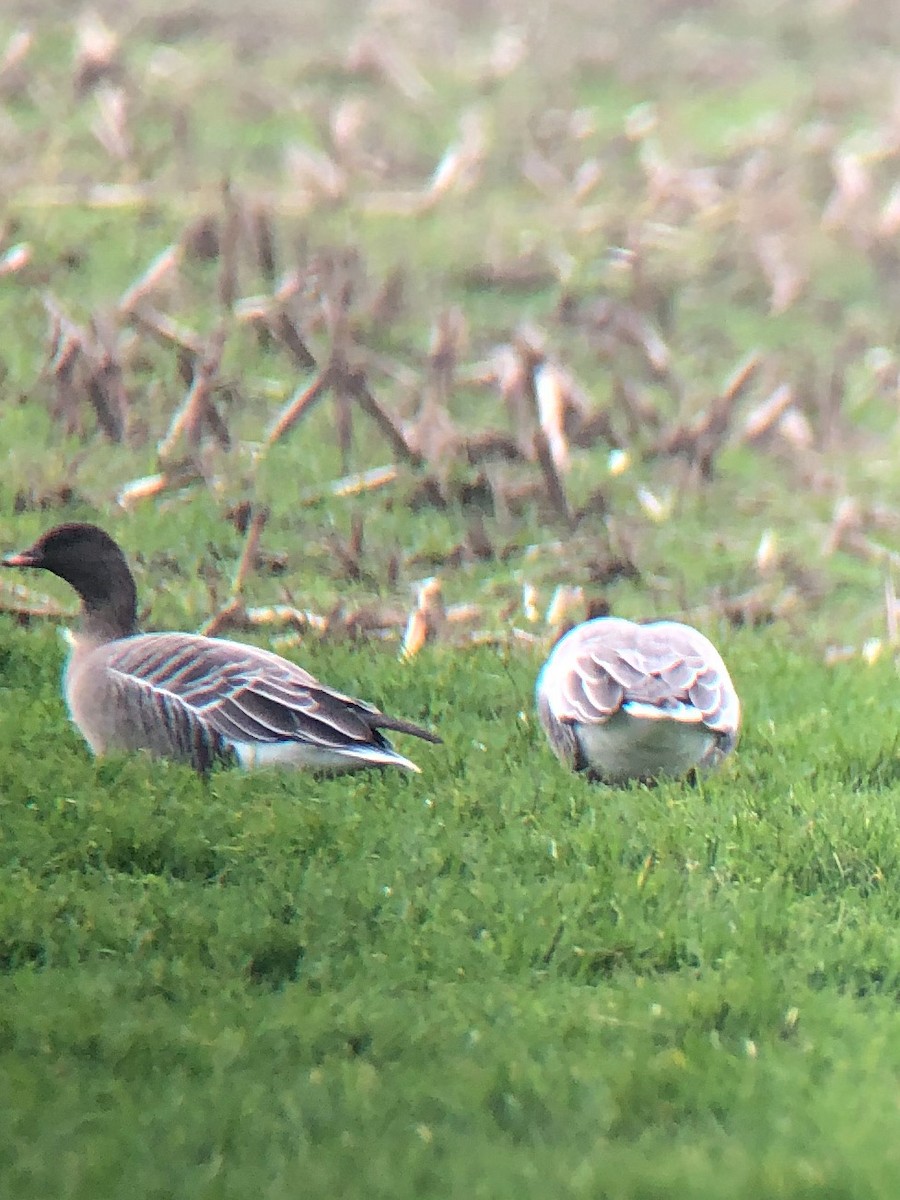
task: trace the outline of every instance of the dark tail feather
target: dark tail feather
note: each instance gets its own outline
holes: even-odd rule
[[[443,738],[411,722],[398,718],[394,718],[380,712],[372,715],[371,722],[372,729],[385,729],[412,735],[432,744],[442,744]]]

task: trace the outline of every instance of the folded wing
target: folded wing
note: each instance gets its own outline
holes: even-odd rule
[[[264,746],[291,741],[333,752],[363,757],[366,746],[379,751],[392,749],[379,729],[396,729],[435,743],[441,739],[414,724],[386,716],[376,708],[325,687],[302,668],[271,652],[222,639],[210,639],[188,634],[144,634],[115,643],[105,665],[118,684],[119,702],[131,708],[131,717],[150,730],[163,726],[167,737],[202,770],[236,744]]]
[[[701,724],[725,736],[735,732],[739,719],[739,705],[730,677],[717,651],[705,637],[689,627],[670,622],[641,626],[622,621],[608,619],[579,626],[562,641],[549,662],[544,682],[551,711],[558,721],[572,723],[603,723],[622,710],[641,717]]]

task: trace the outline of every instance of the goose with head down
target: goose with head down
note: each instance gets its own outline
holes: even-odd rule
[[[372,706],[324,686],[301,667],[274,653],[238,642],[181,632],[141,633],[137,630],[135,580],[117,542],[96,525],[73,523],[52,528],[27,550],[4,557],[3,566],[46,569],[71,585],[81,598],[81,619],[64,675],[64,691],[70,714],[96,756],[115,750],[145,750],[157,756],[184,761],[203,773],[219,760],[236,760],[243,767],[272,764],[337,772],[375,766],[396,766],[417,772],[419,768],[395,750],[381,730],[404,732],[436,744],[441,738],[413,723],[386,715]]]
[[[740,701],[721,656],[709,640],[690,626],[665,620],[641,625],[620,618],[601,617],[576,626],[557,642],[537,679],[536,696],[538,715],[555,754],[567,767],[614,786],[632,780],[648,781],[714,768],[736,745],[740,721]]]

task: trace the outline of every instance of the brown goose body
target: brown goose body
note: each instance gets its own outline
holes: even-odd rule
[[[724,662],[712,643],[694,628],[675,622],[660,621],[642,625],[619,618],[605,617],[586,622],[568,632],[553,649],[538,678],[535,692],[538,714],[554,753],[567,766],[608,784],[683,775],[695,768],[705,770],[715,767],[736,745],[740,721],[740,703]]]
[[[74,524],[53,528],[26,551],[5,557],[3,565],[47,569],[70,583],[82,598],[81,630],[75,635],[64,678],[64,694],[73,720],[97,756],[113,750],[145,750],[158,756],[187,762],[202,772],[218,760],[237,760],[242,766],[277,765],[336,771],[392,765],[416,771],[416,765],[397,752],[380,730],[397,730],[435,743],[441,739],[412,723],[388,716],[372,706],[324,686],[302,668],[277,654],[238,642],[184,633],[137,633],[135,581],[119,546],[97,526]]]

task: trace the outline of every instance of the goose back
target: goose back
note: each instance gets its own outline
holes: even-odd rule
[[[740,719],[740,703],[725,664],[712,643],[697,630],[676,622],[658,622],[642,625],[618,618],[599,618],[576,627],[559,641],[538,677],[536,692],[538,715],[557,757],[575,770],[591,770],[611,778],[649,777],[656,773],[681,774],[692,766],[713,766],[735,746]]]
[[[74,650],[65,678],[65,693],[70,712],[96,754],[112,749],[146,749],[155,754],[187,761],[202,772],[217,760],[236,756],[244,766],[278,763],[338,769],[363,765],[394,764],[415,770],[414,764],[397,753],[379,730],[394,729],[435,742],[438,738],[418,726],[386,715],[376,708],[321,685],[308,671],[271,652],[227,640],[179,633],[150,633]]]

